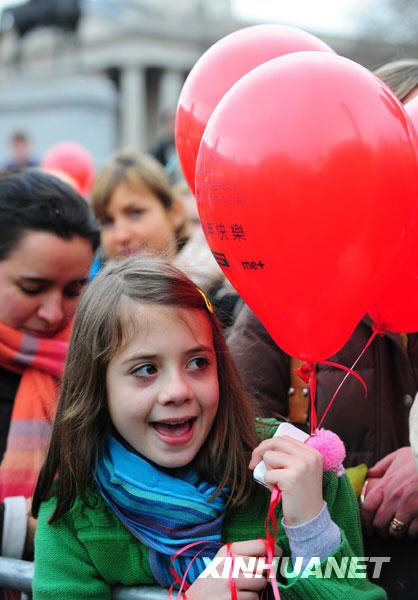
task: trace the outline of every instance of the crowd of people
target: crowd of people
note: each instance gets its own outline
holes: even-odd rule
[[[165,168],[152,154],[121,148],[99,169],[85,198],[64,177],[53,175],[30,163],[9,165],[0,176],[0,537],[2,556],[35,560],[34,600],[111,598],[113,586],[158,584],[168,589],[175,582],[182,598],[257,600],[265,590],[273,597],[276,584],[283,599],[335,598],[413,600],[418,588],[418,471],[416,446],[418,405],[412,406],[418,390],[418,333],[378,335],[355,367],[369,388],[366,402],[357,378],[347,378],[325,420],[325,427],[339,435],[346,448],[344,466],[328,467],[326,452],[289,436],[273,436],[280,422],[289,422],[309,433],[310,401],[307,385],[295,372],[301,361],[284,353],[228,282],[212,255],[197,218],[195,201],[186,183],[173,185]],[[375,72],[406,103],[418,92],[418,61],[408,60],[387,64]],[[373,323],[366,314],[344,347],[331,360],[351,368],[371,336]],[[328,365],[318,365],[316,405],[319,419],[344,376]],[[264,460],[266,486],[255,483],[252,471]],[[340,569],[365,556],[363,568]],[[265,560],[260,572],[252,558]],[[268,514],[276,537],[270,540]],[[268,565],[276,557],[274,578]],[[201,576],[212,563],[211,576]]]

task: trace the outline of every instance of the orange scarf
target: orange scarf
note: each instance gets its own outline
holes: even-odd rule
[[[51,339],[38,338],[24,334],[0,322],[0,365],[9,370],[23,374],[14,401],[6,449],[0,468],[0,503],[5,497],[21,495],[28,497],[32,496],[38,474],[47,450],[57,403],[59,379],[63,371],[65,358],[68,348],[68,341],[71,330],[70,326]]]

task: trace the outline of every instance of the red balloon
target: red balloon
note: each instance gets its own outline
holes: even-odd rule
[[[196,188],[199,212],[208,242],[215,257],[234,287],[262,321],[280,347],[293,356],[315,362],[328,358],[342,347],[378,292],[386,271],[400,253],[408,235],[418,193],[418,164],[410,124],[400,102],[370,71],[347,59],[330,53],[300,52],[271,60],[248,73],[227,92],[210,117],[202,139],[196,166]]]
[[[418,205],[415,216],[412,222],[412,229],[410,237],[410,244],[406,246],[403,253],[398,259],[396,264],[387,276],[388,281],[386,286],[371,307],[369,313],[374,322],[382,328],[394,332],[403,333],[418,332]],[[415,141],[418,155],[418,96],[415,96],[412,100],[406,103],[404,108],[415,131]]]
[[[89,194],[95,173],[94,161],[88,150],[80,144],[72,141],[64,141],[51,146],[43,157],[41,163],[41,167],[45,170],[54,173],[67,175],[73,181],[75,186],[80,193],[85,196]]]
[[[179,99],[176,117],[175,134],[177,152],[185,178],[193,192],[195,191],[195,172],[197,155],[203,133],[210,116],[221,98],[241,77],[257,66],[271,59],[290,53],[307,50],[334,52],[328,45],[309,33],[292,27],[273,24],[264,24],[241,29],[230,34],[218,41],[203,54],[192,69],[184,85]]]

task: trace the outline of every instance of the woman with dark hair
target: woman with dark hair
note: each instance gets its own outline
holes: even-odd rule
[[[88,279],[89,270],[99,239],[99,230],[93,215],[86,201],[68,185],[52,176],[33,169],[0,176],[0,461],[0,529],[1,555],[16,558],[31,556],[35,521],[27,517],[30,501],[39,469],[44,457],[55,412],[58,384],[64,365],[72,319],[81,292]]]

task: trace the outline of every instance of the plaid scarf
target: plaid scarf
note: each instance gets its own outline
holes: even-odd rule
[[[134,536],[149,547],[149,556],[151,569],[157,582],[164,587],[169,587],[173,582],[173,576],[170,571],[170,562],[172,557],[187,544],[199,541],[207,542],[201,555],[212,559],[220,547],[224,504],[223,494],[219,494],[212,502],[207,501],[217,488],[199,480],[194,469],[189,469],[179,477],[173,476],[157,468],[137,454],[127,449],[116,438],[110,437],[107,448],[101,451],[94,476],[99,491],[105,501]],[[206,567],[203,557],[194,558],[199,551],[194,547],[185,550],[171,565],[182,578],[187,572],[187,582],[192,583]]]
[[[67,352],[70,327],[59,333],[55,338],[45,339],[24,334],[0,322],[0,366],[22,375],[13,406],[6,450],[0,467],[0,503],[6,497],[20,495],[31,498],[35,486],[38,473],[47,449],[58,396],[58,381],[63,371],[65,358]]]

